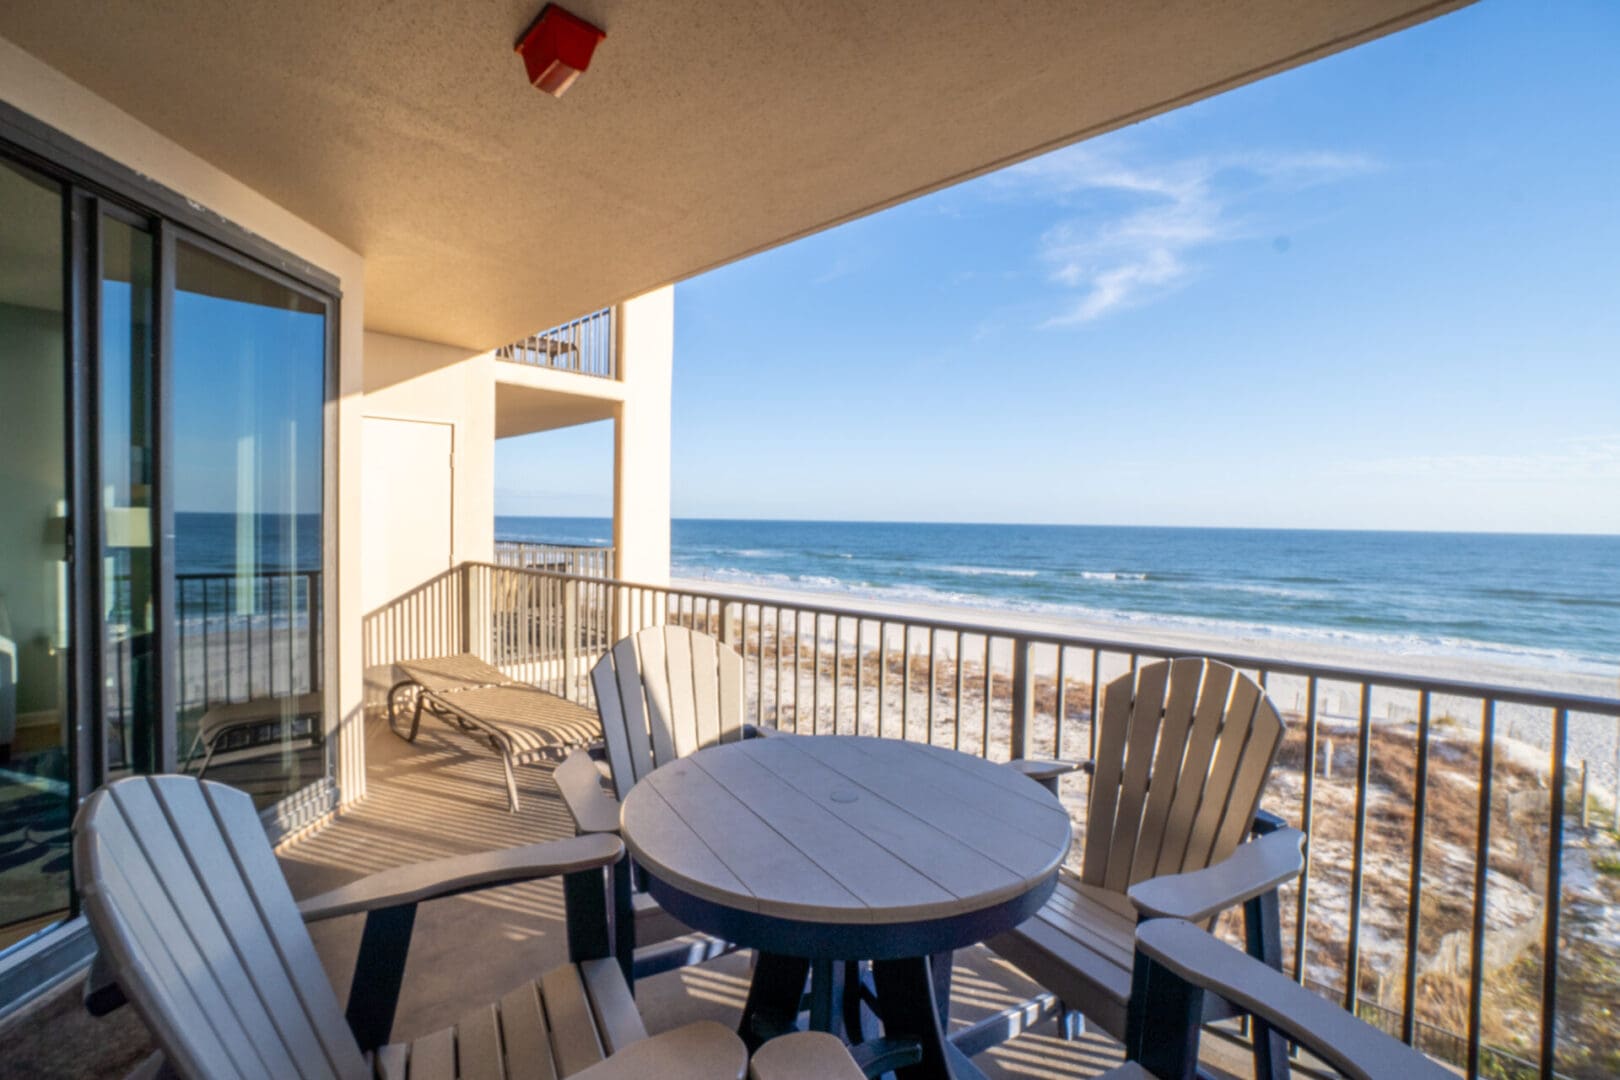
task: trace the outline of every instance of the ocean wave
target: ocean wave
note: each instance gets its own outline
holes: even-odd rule
[[[1079,571],[1078,575],[1082,580],[1144,582],[1149,580],[1149,575],[1144,572],[1104,571]]]
[[[1020,578],[1033,578],[1039,575],[1039,570],[1012,568],[962,565],[925,565],[920,569],[970,576],[1000,576]]]
[[[1117,610],[1070,603],[1013,596],[995,596],[910,583],[880,585],[867,582],[848,582],[830,576],[748,572],[731,568],[720,569],[691,567],[677,569],[700,574],[708,579],[794,591],[835,593],[873,600],[1081,620],[1146,632],[1158,631],[1202,633],[1219,640],[1239,639],[1288,641],[1339,646],[1389,656],[1446,657],[1581,674],[1612,674],[1620,662],[1620,656],[1514,644],[1442,634],[1396,633],[1368,630],[1272,623],[1206,616]]]

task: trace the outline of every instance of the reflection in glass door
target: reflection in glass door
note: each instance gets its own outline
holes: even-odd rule
[[[262,807],[329,775],[322,727],[320,598],[327,320],[325,303],[207,247],[175,241],[172,331],[172,486],[175,526],[175,608],[181,636],[175,663],[182,758],[191,758],[193,771],[245,788]]]
[[[99,426],[103,666],[102,699],[108,780],[128,772],[146,773],[159,769],[160,725],[157,686],[159,664],[154,619],[157,568],[154,564],[154,433],[153,382],[154,242],[149,232],[106,215],[100,222]]]
[[[67,366],[65,304],[64,196],[59,184],[0,159],[0,949],[62,917],[70,903],[68,719],[66,685],[70,645],[67,549]]]

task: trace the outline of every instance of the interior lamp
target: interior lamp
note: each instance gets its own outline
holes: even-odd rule
[[[606,36],[603,30],[553,3],[548,3],[518,41],[514,50],[523,58],[529,80],[537,89],[559,98],[588,67],[597,44]]]

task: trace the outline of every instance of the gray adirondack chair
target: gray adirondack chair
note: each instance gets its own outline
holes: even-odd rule
[[[743,722],[743,663],[737,652],[713,637],[678,625],[646,628],[615,643],[590,672],[602,724],[603,746],[573,752],[553,775],[580,834],[618,833],[620,802],[635,784],[656,768],[705,747],[765,733]],[[634,927],[633,940],[621,937],[619,949],[635,952],[634,978],[706,960],[727,950],[730,945],[694,932],[667,914],[644,891],[633,889],[628,873],[620,883],[616,904],[633,909],[634,918],[618,920],[621,927]]]
[[[1126,1050],[1129,1061],[1102,1075],[1098,1080],[1195,1080],[1204,999],[1215,994],[1244,1014],[1294,1042],[1349,1080],[1454,1080],[1454,1073],[1417,1051],[1186,921],[1156,918],[1139,926],[1134,952],[1144,986],[1140,1000],[1133,1001]],[[862,1073],[840,1040],[822,1033],[798,1033],[770,1041],[754,1055],[750,1080],[860,1080]]]
[[[1133,939],[1139,919],[1177,917],[1206,925],[1227,908],[1244,905],[1250,952],[1276,968],[1282,963],[1277,888],[1301,872],[1304,835],[1259,812],[1259,801],[1285,731],[1280,715],[1254,680],[1224,664],[1199,657],[1150,663],[1109,683],[1101,697],[1081,873],[1063,871],[1053,897],[1033,918],[987,944],[1054,995],[1041,1004],[1084,1016],[1116,1039],[1124,1039],[1133,991]],[[957,1038],[958,1046],[971,1054],[1015,1033],[1020,1025],[1010,1012]],[[1257,1070],[1267,1078],[1287,1073],[1282,1043],[1261,1031],[1255,1037]],[[1208,1019],[1222,1017],[1222,1002],[1208,997]]]
[[[1109,1074],[1109,1080],[1192,1080],[1196,1077],[1203,1002],[1213,996],[1253,1019],[1255,1028],[1294,1041],[1348,1080],[1454,1080],[1455,1073],[1271,968],[1241,953],[1195,925],[1180,919],[1162,918],[1142,923],[1136,935],[1136,966],[1140,1003],[1134,1002],[1126,1045],[1129,1064]]]
[[[99,790],[84,804],[75,823],[74,859],[84,910],[100,950],[87,1003],[99,1013],[127,998],[138,1010],[168,1062],[149,1065],[147,1076],[168,1069],[182,1076],[218,1080],[236,1077],[295,1078],[571,1076],[581,1080],[633,1080],[650,1075],[698,1080],[742,1076],[747,1057],[738,1037],[715,1023],[699,1023],[649,1038],[610,946],[605,869],[622,859],[622,844],[611,836],[588,836],[386,870],[296,905],[248,796],[236,789],[186,776],[131,777]],[[416,904],[426,900],[521,881],[563,875],[571,963],[468,1013],[457,1025],[403,1044],[388,1041]],[[359,912],[367,913],[347,1015],[341,1010],[304,923]]]

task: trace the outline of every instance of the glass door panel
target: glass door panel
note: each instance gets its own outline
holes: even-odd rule
[[[108,780],[129,772],[152,772],[159,767],[158,661],[155,626],[153,389],[154,242],[150,233],[105,215],[100,227],[99,423],[103,668],[105,676],[102,699]]]
[[[67,549],[67,346],[65,313],[64,194],[58,185],[21,167],[0,159],[0,949],[62,917],[70,904],[68,715],[66,686],[70,640]]]
[[[322,725],[320,652],[326,305],[210,249],[177,240],[172,325],[172,484],[175,519],[175,606],[180,638],[175,663],[181,751],[194,747],[207,776],[244,787],[262,807],[328,775]]]

